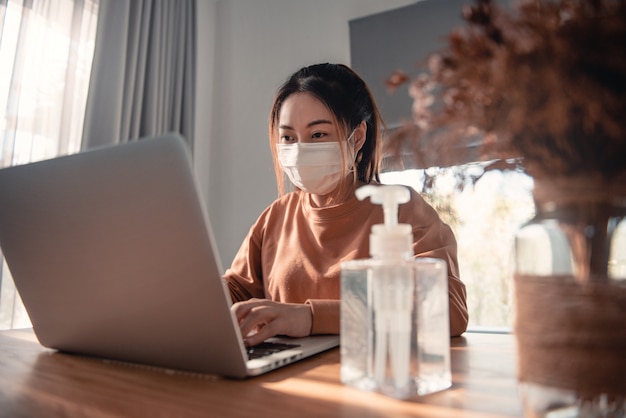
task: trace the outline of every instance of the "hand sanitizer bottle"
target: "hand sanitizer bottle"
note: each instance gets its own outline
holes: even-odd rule
[[[449,354],[449,322],[447,276],[446,264],[441,260],[429,258],[414,259],[412,248],[413,238],[411,225],[397,223],[398,205],[410,201],[409,190],[402,186],[375,186],[368,185],[360,188],[355,192],[360,200],[370,197],[371,202],[383,206],[385,224],[373,225],[370,237],[370,259],[342,262],[341,288],[341,380],[344,384],[364,390],[375,390],[396,398],[403,399],[448,388],[451,384]]]

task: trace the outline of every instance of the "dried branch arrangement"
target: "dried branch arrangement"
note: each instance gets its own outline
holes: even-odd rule
[[[399,70],[388,79],[388,86],[393,89],[408,83],[413,103],[413,121],[392,134],[388,142],[388,153],[395,155],[409,152],[419,166],[430,153],[437,153],[444,162],[445,156],[464,151],[477,144],[482,159],[502,159],[495,168],[503,168],[507,158],[521,158],[523,168],[534,177],[560,177],[587,174],[612,179],[626,175],[626,0],[523,0],[508,8],[494,4],[489,0],[477,0],[463,9],[465,25],[448,34],[446,49],[428,58],[422,73],[412,80]]]

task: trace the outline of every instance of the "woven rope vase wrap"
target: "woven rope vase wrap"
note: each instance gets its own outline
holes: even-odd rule
[[[571,277],[540,277],[516,275],[515,284],[517,311],[515,330],[518,346],[518,376],[521,381],[536,383],[547,386],[575,390],[582,398],[591,398],[599,394],[626,395],[626,327],[625,320],[626,298],[626,287],[594,283],[580,284]]]

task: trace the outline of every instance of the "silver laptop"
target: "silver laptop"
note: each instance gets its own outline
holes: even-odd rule
[[[0,170],[0,245],[41,345],[63,351],[159,367],[240,378],[260,374],[339,345],[339,336],[314,336],[300,339],[280,338],[271,339],[271,351],[288,348],[263,357],[250,359],[235,319],[230,311],[231,299],[221,276],[222,270],[207,214],[195,182],[188,148],[180,136],[173,134],[93,150],[45,161]]]

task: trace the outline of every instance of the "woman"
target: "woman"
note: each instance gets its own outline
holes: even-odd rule
[[[262,213],[247,235],[231,266],[224,276],[234,303],[232,309],[238,320],[247,346],[255,345],[272,336],[283,335],[298,337],[316,334],[339,334],[340,290],[340,265],[343,261],[369,257],[369,236],[372,225],[383,223],[382,207],[355,198],[355,190],[365,184],[378,184],[381,159],[381,119],[369,89],[360,77],[346,66],[338,64],[319,64],[303,68],[293,74],[279,90],[271,108],[269,133],[280,197]],[[466,330],[468,318],[464,283],[459,280],[455,238],[450,228],[442,222],[436,213],[415,191],[411,190],[411,201],[399,207],[399,222],[413,225],[414,253],[418,256],[442,258],[448,263],[450,310],[450,331],[452,336],[460,335]],[[284,175],[288,176],[295,187],[294,191],[284,194]]]

